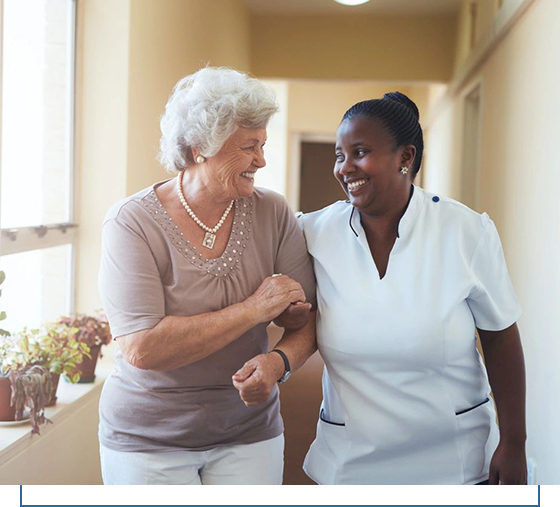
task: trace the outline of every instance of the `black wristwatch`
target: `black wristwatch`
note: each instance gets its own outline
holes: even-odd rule
[[[277,382],[280,384],[285,382],[290,378],[291,374],[291,370],[289,361],[285,353],[281,350],[277,349],[274,349],[270,352],[275,352],[279,354],[282,358],[284,363],[285,370],[283,374]]]

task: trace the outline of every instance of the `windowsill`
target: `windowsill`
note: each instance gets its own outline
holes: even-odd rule
[[[85,384],[71,384],[62,379],[60,380],[57,392],[58,399],[56,405],[45,409],[45,415],[54,424],[46,423],[40,427],[41,435],[35,435],[31,434],[31,425],[29,421],[16,425],[4,425],[0,422],[0,465],[5,463],[28,447],[36,443],[50,432],[55,426],[79,411],[93,399],[98,397],[105,380],[112,371],[114,343],[103,348],[103,358],[98,361],[96,369],[96,378],[93,383]]]

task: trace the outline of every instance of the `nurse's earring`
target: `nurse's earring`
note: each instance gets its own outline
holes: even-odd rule
[[[400,172],[404,175],[406,175],[408,173],[409,169],[408,167],[404,166],[403,165],[400,169]]]

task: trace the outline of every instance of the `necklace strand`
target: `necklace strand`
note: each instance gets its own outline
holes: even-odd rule
[[[177,177],[177,191],[181,202],[186,211],[196,224],[200,226],[204,230],[209,233],[214,234],[219,230],[225,221],[231,210],[233,206],[235,201],[233,199],[224,212],[222,216],[214,228],[211,228],[205,225],[197,216],[190,207],[187,202],[182,191],[182,187],[183,171]]]

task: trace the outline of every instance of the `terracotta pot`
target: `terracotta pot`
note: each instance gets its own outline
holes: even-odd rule
[[[51,378],[53,389],[50,401],[44,406],[49,407],[50,407],[55,405],[57,401],[57,397],[56,394],[59,382],[60,376],[60,374],[57,374],[51,373]]]
[[[6,377],[0,377],[0,421],[15,421],[15,406],[10,406],[11,394],[11,385],[10,380]]]
[[[90,383],[94,382],[95,378],[95,370],[98,357],[101,349],[101,345],[91,347],[90,351],[91,359],[87,357],[84,357],[83,362],[77,366],[82,371],[82,375],[78,383]]]

